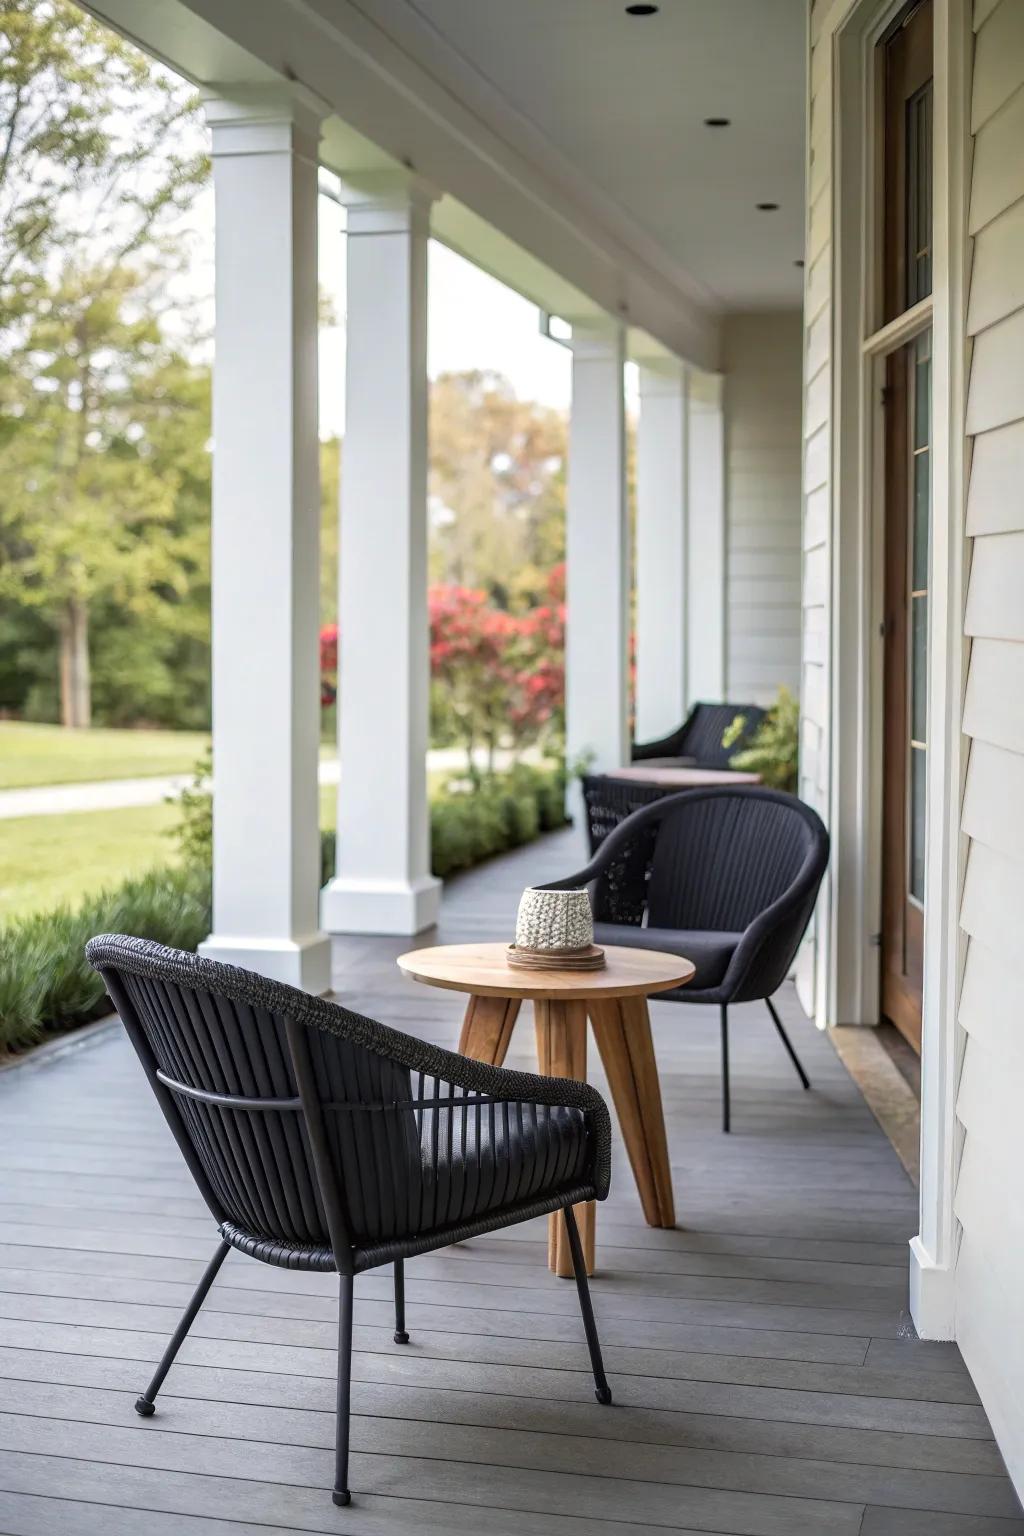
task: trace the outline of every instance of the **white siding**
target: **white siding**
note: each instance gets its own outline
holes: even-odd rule
[[[782,683],[797,694],[800,685],[801,477],[801,314],[796,311],[729,315],[724,324],[727,575],[726,614],[726,696],[733,701],[769,703]]]
[[[971,195],[971,229],[975,245],[967,328],[973,342],[966,427],[973,443],[966,526],[972,545],[964,630],[972,641],[963,724],[971,746],[963,810],[963,830],[970,840],[960,920],[968,941],[959,1018],[967,1037],[956,1112],[965,1136],[954,1208],[963,1230],[956,1280],[956,1334],[1018,1487],[1024,1485],[1024,1204],[1019,1170],[1024,1166],[1024,991],[1019,960],[1024,946],[1024,278],[1024,6],[1020,0],[979,1],[971,110],[975,143]]]

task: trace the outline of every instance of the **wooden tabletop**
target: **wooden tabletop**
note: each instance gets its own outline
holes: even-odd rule
[[[677,787],[681,789],[722,785],[740,786],[761,784],[761,776],[755,773],[694,767],[646,766],[640,763],[616,769],[603,776],[611,779],[641,782]]]
[[[585,972],[568,969],[530,972],[508,965],[506,943],[488,943],[429,947],[400,955],[396,964],[408,975],[425,984],[480,996],[564,1001],[645,996],[690,982],[696,969],[690,960],[664,952],[605,945],[606,965],[600,970]]]

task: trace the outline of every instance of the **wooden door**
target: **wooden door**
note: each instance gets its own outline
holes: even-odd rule
[[[926,331],[887,358],[885,395],[884,688],[881,1011],[920,1050],[924,920],[927,745],[928,574],[931,489],[931,334]],[[931,219],[932,0],[906,9],[883,45],[885,89],[884,206],[884,318],[888,321],[912,308],[931,291]]]

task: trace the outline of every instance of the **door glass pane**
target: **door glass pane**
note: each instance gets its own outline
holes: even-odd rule
[[[932,220],[931,197],[931,145],[932,85],[929,80],[906,104],[907,119],[906,132],[907,157],[906,218],[907,242],[906,258],[907,290],[906,301],[908,308],[932,292],[931,251]]]
[[[911,897],[922,905],[924,901],[925,854],[926,750],[912,746],[910,755],[911,761],[910,786],[910,849],[909,892]]]
[[[911,600],[912,627],[911,682],[911,743],[924,745],[926,741],[927,629],[927,594],[917,594]]]
[[[909,546],[907,551],[909,652],[907,657],[909,754],[908,759],[908,857],[907,882],[909,897],[922,904],[924,897],[928,653],[928,583],[930,504],[931,393],[931,335],[925,332],[908,349],[910,401],[911,471],[908,492],[912,503],[907,521]]]
[[[931,332],[919,337],[914,346],[913,371],[912,476],[913,515],[911,521],[912,546],[910,563],[912,592],[922,592],[928,587],[929,524],[930,518]]]

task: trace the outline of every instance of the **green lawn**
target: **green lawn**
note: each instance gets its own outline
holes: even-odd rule
[[[0,789],[158,776],[188,773],[210,745],[209,733],[165,730],[118,730],[98,728],[75,732],[56,725],[0,721]],[[321,760],[335,757],[336,749],[332,742],[324,742],[320,749]]]
[[[64,902],[73,904],[86,895],[131,876],[176,860],[175,843],[166,833],[178,821],[178,808],[163,803],[152,806],[0,820],[0,922]]]
[[[176,859],[176,842],[165,834],[179,820],[176,806],[163,803],[154,806],[27,817],[0,821],[0,922],[67,901],[71,903],[123,879]],[[337,790],[334,786],[321,786],[319,795],[321,827],[329,830],[335,827]],[[431,788],[447,780],[448,774],[431,774]]]
[[[0,721],[0,789],[187,773],[206,749],[209,739],[207,733],[154,730],[114,730],[97,728],[78,732],[54,725]]]

